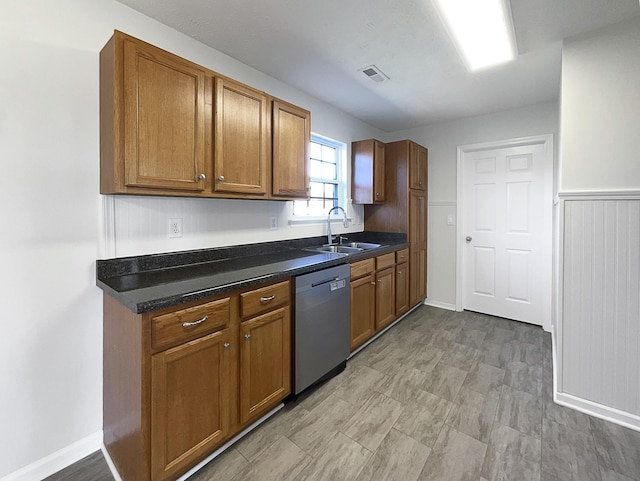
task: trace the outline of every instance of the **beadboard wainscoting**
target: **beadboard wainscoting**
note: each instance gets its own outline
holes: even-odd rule
[[[106,258],[131,256],[265,242],[326,235],[326,221],[322,219],[311,223],[291,223],[293,216],[292,202],[259,200],[229,199],[202,199],[171,197],[114,195],[102,196],[103,210],[101,258]],[[363,205],[347,204],[347,214],[351,225],[345,229],[339,223],[333,233],[358,232],[363,230]],[[169,219],[182,219],[182,237],[169,237]],[[275,218],[277,226],[274,230],[270,228],[270,218]]]
[[[640,430],[640,192],[620,192],[614,193],[560,194],[564,217],[562,234],[562,297],[560,322],[557,328],[557,402]]]

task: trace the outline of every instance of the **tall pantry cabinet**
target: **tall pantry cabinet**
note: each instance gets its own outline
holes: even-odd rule
[[[386,143],[385,159],[386,165],[385,199],[384,204],[365,205],[365,231],[402,232],[407,234],[407,239],[411,243],[409,253],[409,301],[411,308],[426,299],[427,239],[427,149],[409,140]]]

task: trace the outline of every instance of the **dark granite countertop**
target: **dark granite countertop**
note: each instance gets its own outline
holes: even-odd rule
[[[347,255],[306,250],[313,246],[319,246],[326,242],[326,237],[319,237],[237,246],[102,260],[97,260],[97,285],[133,312],[139,314],[229,292],[233,290],[279,280],[325,268],[391,252],[408,246],[405,234],[369,232],[347,234],[350,241],[382,243],[382,247]]]

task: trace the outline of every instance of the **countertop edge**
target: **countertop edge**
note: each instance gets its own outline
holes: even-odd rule
[[[136,314],[141,314],[211,297],[215,297],[231,291],[248,288],[259,285],[274,282],[341,264],[349,264],[361,260],[382,255],[409,247],[409,242],[395,242],[373,249],[313,263],[302,267],[284,271],[275,271],[269,274],[246,278],[236,282],[176,294],[151,296],[147,294],[158,286],[121,292],[117,291],[105,283],[98,277],[95,284],[107,294]]]

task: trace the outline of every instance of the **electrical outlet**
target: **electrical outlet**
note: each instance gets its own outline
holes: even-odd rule
[[[450,213],[447,217],[447,225],[451,226],[455,225],[455,220],[453,215],[451,214]]]
[[[272,230],[277,230],[278,227],[277,222],[277,217],[270,217],[269,229]]]
[[[183,233],[183,229],[182,218],[169,218],[168,221],[168,238],[177,238],[182,237]]]

